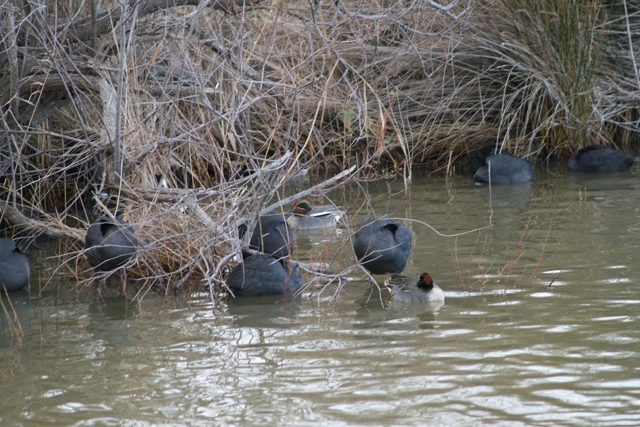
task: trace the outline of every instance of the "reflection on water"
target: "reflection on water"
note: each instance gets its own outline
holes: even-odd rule
[[[229,297],[226,302],[226,310],[233,320],[233,324],[238,327],[269,328],[278,328],[299,326],[300,322],[296,321],[296,317],[302,308],[302,304],[298,299],[291,297],[285,298],[279,295],[274,296],[256,297],[241,297],[233,298]]]
[[[334,285],[310,298],[283,301],[282,297],[229,299],[215,307],[206,293],[163,298],[150,294],[137,304],[124,296],[94,297],[77,300],[53,290],[38,299],[21,293],[10,295],[24,333],[21,342],[11,341],[6,316],[1,319],[0,372],[2,379],[1,425],[166,425],[177,426],[242,425],[333,426],[356,425],[470,425],[539,426],[572,425],[639,425],[640,279],[640,175],[636,171],[604,177],[577,176],[560,169],[537,172],[535,181],[525,186],[488,187],[475,185],[467,175],[448,180],[441,177],[415,178],[408,200],[399,181],[368,183],[372,206],[354,188],[334,195],[335,202],[349,209],[354,225],[373,212],[418,220],[449,236],[490,225],[483,232],[453,237],[439,236],[416,220],[406,222],[414,234],[413,252],[405,275],[429,271],[446,293],[445,306],[389,305],[388,292],[371,285],[357,269],[333,303]],[[348,234],[343,230],[340,234],[298,235],[297,258],[315,262],[330,261]],[[338,269],[349,264],[351,255],[335,258]]]
[[[6,332],[0,335],[0,348],[9,347],[16,344],[23,334],[24,329],[30,326],[30,319],[32,307],[29,292],[25,289],[7,294],[0,292],[0,331]]]
[[[136,345],[140,339],[140,335],[130,320],[134,319],[139,312],[138,308],[135,302],[129,301],[124,295],[110,297],[96,298],[88,304],[88,322],[86,325],[86,331],[98,341],[102,341],[106,345],[117,348]]]

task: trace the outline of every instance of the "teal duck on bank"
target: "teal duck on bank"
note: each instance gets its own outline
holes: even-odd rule
[[[135,236],[133,227],[129,224],[117,218],[113,218],[106,216],[99,219],[91,225],[87,231],[85,239],[86,255],[90,265],[98,270],[105,271],[111,271],[124,265],[132,256],[136,251],[138,241]]]
[[[290,226],[288,224],[284,215],[280,214],[266,214],[260,216],[252,235],[249,244],[250,248],[264,253],[274,255],[279,258],[288,258],[293,252],[295,248],[294,236]],[[247,231],[247,224],[241,224],[238,228],[239,236],[241,240]]]
[[[437,285],[433,281],[430,275],[426,272],[419,276],[403,276],[394,274],[384,282],[389,290],[391,300],[406,302],[427,302],[444,303],[445,296],[443,290]]]
[[[9,292],[21,290],[27,285],[30,275],[30,266],[27,257],[21,252],[12,239],[4,238],[0,238],[0,292]]]
[[[592,145],[580,149],[573,154],[568,161],[568,170],[575,172],[598,173],[626,172],[631,168],[634,162],[631,157],[619,151],[604,145]]]
[[[287,223],[294,229],[302,230],[307,229],[313,229],[332,228],[336,227],[338,223],[341,219],[344,212],[339,210],[331,205],[315,207],[312,208],[307,200],[302,199],[294,202],[288,214]]]
[[[375,217],[364,220],[360,225],[354,235],[353,246],[354,252],[358,260],[367,270],[373,274],[400,273],[404,270],[411,251],[412,235],[408,228],[387,217]]]
[[[287,258],[278,258],[275,256],[262,253],[257,253],[246,258],[231,271],[226,280],[227,287],[232,291],[235,296],[258,296],[271,295],[292,294],[299,289],[302,283],[302,279],[298,265]]]

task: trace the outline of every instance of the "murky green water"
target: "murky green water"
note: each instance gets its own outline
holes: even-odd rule
[[[207,293],[164,298],[149,293],[138,305],[119,297],[108,297],[104,302],[72,301],[52,290],[40,299],[13,298],[25,332],[21,343],[11,342],[5,320],[0,352],[0,426],[74,425],[121,426],[232,426],[457,425],[551,426],[562,425],[640,425],[640,170],[636,167],[629,174],[595,177],[568,175],[564,167],[550,170],[539,169],[532,185],[487,188],[475,186],[469,178],[415,177],[411,191],[405,195],[401,181],[370,183],[367,187],[375,213],[415,219],[408,223],[414,234],[414,248],[406,273],[417,274],[427,270],[446,292],[446,304],[434,313],[424,306],[386,307],[379,296],[356,270],[334,303],[335,284],[298,302],[284,304],[277,298],[248,298],[213,306]],[[346,234],[336,236],[298,236],[297,258],[310,261],[327,260],[326,240],[333,240],[335,249]],[[354,186],[334,196],[352,214],[367,201]],[[454,238],[439,236],[422,223],[450,235],[494,224],[490,229]],[[338,257],[335,269],[347,268],[350,258]],[[352,217],[357,225],[367,214],[366,207]]]

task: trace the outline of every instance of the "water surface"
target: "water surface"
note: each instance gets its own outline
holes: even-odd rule
[[[280,298],[246,298],[215,305],[206,293],[163,298],[150,292],[139,304],[113,290],[104,298],[73,299],[73,282],[33,299],[15,294],[12,300],[25,333],[21,341],[11,338],[6,317],[0,335],[0,424],[10,426],[70,425],[127,426],[199,426],[222,425],[350,426],[499,425],[509,426],[640,425],[640,286],[640,218],[640,173],[636,167],[630,173],[605,176],[569,175],[564,167],[537,169],[533,184],[492,188],[473,184],[469,176],[449,178],[416,175],[408,193],[400,179],[366,184],[369,199],[354,186],[331,196],[348,210],[355,225],[372,212],[405,218],[414,235],[412,256],[405,273],[417,275],[427,270],[446,293],[446,304],[435,311],[424,305],[390,307],[385,296],[367,282],[363,273],[354,270],[336,300],[336,285],[316,289],[298,301],[283,302]],[[297,258],[314,263],[330,259],[349,233],[344,228],[338,235],[298,235]],[[338,271],[352,264],[351,254],[337,255],[333,268]],[[425,224],[448,236],[488,226],[484,231],[450,237],[438,235]]]

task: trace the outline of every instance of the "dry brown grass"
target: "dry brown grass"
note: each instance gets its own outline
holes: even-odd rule
[[[127,6],[124,33],[121,23],[91,40],[75,27],[52,19],[62,16],[88,17],[90,10],[61,10],[61,2],[48,2],[48,8],[15,9],[9,2],[1,6],[6,37],[0,59],[0,100],[2,104],[2,198],[7,207],[28,207],[50,215],[30,229],[33,235],[55,228],[70,234],[63,224],[83,230],[88,226],[87,210],[94,194],[106,188],[121,196],[119,203],[144,245],[128,271],[148,286],[160,285],[166,292],[190,284],[220,284],[229,255],[240,249],[235,226],[283,197],[282,186],[299,171],[329,172],[358,166],[352,177],[369,178],[388,170],[401,172],[408,178],[416,164],[440,172],[464,161],[471,150],[495,141],[532,160],[542,155],[567,154],[580,145],[601,142],[625,146],[637,136],[637,105],[640,82],[632,60],[640,21],[634,11],[608,7],[595,0],[465,0],[446,7],[435,2],[318,2],[273,0],[228,13],[216,8],[189,6],[161,9],[149,14],[139,7]],[[64,261],[70,266],[81,254],[82,242],[75,238]],[[118,10],[115,3],[97,3],[98,9]],[[72,273],[82,279],[84,269],[75,266]],[[165,178],[168,188],[160,187],[157,176]]]

